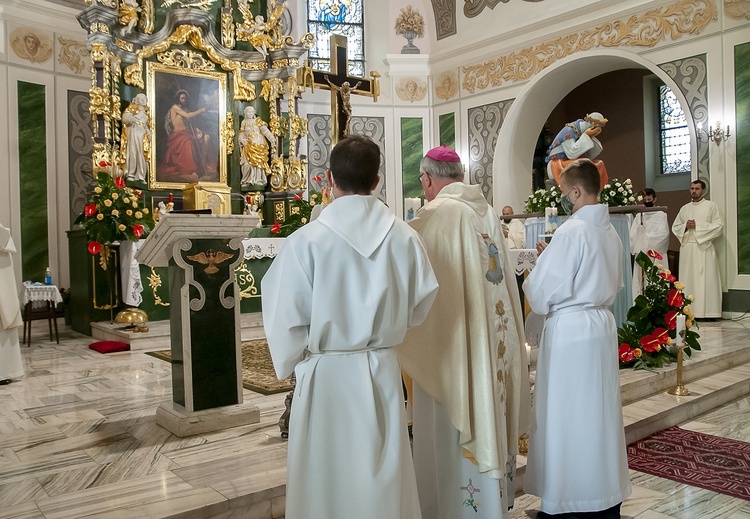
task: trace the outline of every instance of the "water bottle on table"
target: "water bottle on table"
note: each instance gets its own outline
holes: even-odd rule
[[[51,271],[50,267],[46,267],[44,281],[45,285],[52,285],[52,278]]]

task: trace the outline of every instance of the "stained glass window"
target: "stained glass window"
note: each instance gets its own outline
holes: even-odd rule
[[[347,45],[348,51],[349,69],[348,74],[356,76],[365,76],[364,31],[363,0],[308,0],[308,31],[315,36],[315,44],[309,51],[309,56],[314,69],[330,71],[330,34],[336,34],[346,36],[348,41]],[[340,70],[340,74],[344,72]]]
[[[659,91],[660,115],[660,134],[661,166],[663,174],[685,173],[691,171],[690,136],[684,111],[676,97],[668,86],[662,84]]]

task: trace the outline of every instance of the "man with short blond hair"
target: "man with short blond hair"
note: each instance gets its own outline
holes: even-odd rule
[[[541,497],[540,519],[552,517],[563,519],[619,519],[621,502],[631,494],[620,394],[616,323],[609,308],[623,284],[621,258],[622,244],[610,221],[608,207],[599,203],[600,180],[597,167],[589,159],[577,159],[561,172],[562,205],[571,216],[556,230],[548,246],[543,242],[538,243],[539,259],[524,284],[526,299],[534,313],[546,317],[539,348],[534,395],[534,407],[525,484],[525,491]],[[581,455],[581,445],[585,445],[585,455]]]

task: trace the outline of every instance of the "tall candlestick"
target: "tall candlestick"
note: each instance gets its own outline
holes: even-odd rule
[[[675,342],[678,344],[685,344],[685,338],[683,332],[685,331],[686,323],[686,316],[683,314],[678,314],[676,318],[676,329]]]

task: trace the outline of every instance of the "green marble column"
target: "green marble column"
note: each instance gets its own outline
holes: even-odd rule
[[[750,274],[750,42],[735,47],[735,74],[736,130],[733,137],[736,141],[737,209],[737,231],[738,247],[737,254],[739,274]]]
[[[49,263],[48,224],[46,146],[46,85],[17,81],[18,107],[18,136],[19,170],[22,276],[24,280],[43,282],[45,270]]]
[[[439,116],[440,145],[448,146],[455,149],[455,113],[451,112]]]
[[[418,198],[423,196],[423,192],[419,178],[419,164],[423,156],[423,122],[422,118],[414,117],[405,117],[401,119],[401,144],[402,166],[402,198]]]

